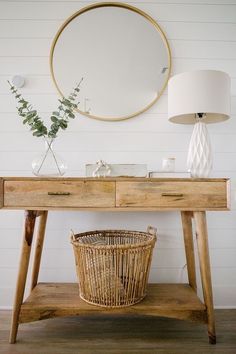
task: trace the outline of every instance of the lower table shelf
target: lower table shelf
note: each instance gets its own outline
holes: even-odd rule
[[[21,307],[19,322],[22,323],[36,321],[61,316],[107,314],[147,315],[162,316],[183,319],[187,319],[198,322],[207,323],[207,317],[206,306],[202,303],[193,289],[187,284],[148,284],[148,294],[144,300],[135,305],[123,308],[111,309],[88,304],[79,297],[79,292],[78,285],[73,283],[39,283],[33,290]]]

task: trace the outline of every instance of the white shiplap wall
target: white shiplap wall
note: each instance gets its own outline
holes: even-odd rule
[[[228,72],[232,80],[232,113],[230,121],[209,126],[214,153],[214,176],[231,177],[234,189],[232,193],[232,212],[208,213],[209,237],[215,304],[221,307],[236,307],[236,205],[235,201],[236,171],[236,0],[184,0],[154,1],[139,0],[128,2],[142,9],[154,17],[164,30],[170,43],[173,56],[173,74],[194,69],[216,69]],[[48,60],[49,50],[54,34],[63,21],[74,12],[89,3],[88,1],[65,1],[57,0],[13,1],[0,1],[0,175],[30,175],[31,160],[42,149],[40,140],[33,138],[22,124],[16,113],[14,99],[9,93],[6,80],[19,73],[27,78],[27,84],[21,91],[40,111],[45,118],[57,105],[57,95],[50,76]],[[64,157],[70,167],[68,175],[83,175],[85,163],[92,163],[101,158],[111,163],[147,163],[150,170],[160,168],[162,156],[176,156],[177,169],[184,169],[190,135],[193,127],[172,124],[167,121],[167,96],[166,92],[156,105],[140,116],[126,121],[112,123],[95,121],[81,116],[70,124],[69,129],[60,135],[55,147]],[[175,213],[143,213],[138,215],[134,213],[115,213],[69,212],[65,214],[61,212],[51,212],[48,224],[48,235],[43,256],[40,280],[47,281],[75,281],[75,275],[72,250],[69,242],[68,233],[71,228],[79,231],[97,228],[114,228],[145,229],[148,224],[157,225],[159,232],[159,238],[151,272],[151,281],[186,281],[185,259],[181,231],[180,217]],[[17,271],[23,212],[19,211],[0,211],[0,307],[9,307],[12,303]]]

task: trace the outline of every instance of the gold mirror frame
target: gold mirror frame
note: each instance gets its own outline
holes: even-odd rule
[[[124,116],[120,117],[105,117],[89,114],[78,109],[76,110],[81,114],[94,119],[106,121],[116,121],[125,120],[131,118],[140,114],[146,111],[155,104],[162,94],[166,87],[171,73],[171,65],[172,67],[171,58],[171,51],[166,37],[164,33],[160,27],[154,19],[149,15],[143,11],[133,6],[124,3],[114,2],[102,2],[89,5],[83,8],[72,15],[63,23],[57,32],[52,43],[50,53],[50,70],[53,81],[59,93],[62,97],[64,96],[58,85],[54,74],[53,65],[53,58],[55,47],[60,36],[63,31],[69,23],[82,14],[91,10],[96,9],[102,7],[116,7],[123,8],[136,13],[142,16],[150,22],[155,28],[159,33],[165,45],[168,55],[168,74],[162,88],[156,98],[152,101],[146,106],[142,109],[129,115]]]

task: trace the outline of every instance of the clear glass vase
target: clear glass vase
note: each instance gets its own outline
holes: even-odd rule
[[[53,145],[54,139],[50,138],[44,138],[45,148],[44,153],[37,157],[32,161],[32,170],[34,175],[39,176],[47,176],[52,177],[63,176],[67,170],[67,166],[65,162],[55,153],[53,149]]]

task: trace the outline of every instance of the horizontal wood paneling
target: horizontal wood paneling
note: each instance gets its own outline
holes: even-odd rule
[[[48,94],[41,93],[40,95],[27,95],[27,100],[39,111],[50,112],[55,109],[58,105],[58,97],[55,92],[55,94],[48,95]],[[157,105],[152,106],[146,114],[167,114],[168,106],[168,98],[166,94],[160,97]],[[16,104],[14,97],[9,94],[5,94],[7,95],[3,95],[1,111],[4,112],[12,112],[12,113],[16,112]],[[231,96],[231,114],[236,114],[236,96]],[[116,124],[113,122],[114,126]]]
[[[178,21],[158,21],[158,22],[164,31],[168,39],[189,40],[202,40],[207,41],[211,40],[220,41],[235,41],[236,35],[236,23],[205,23],[189,22],[186,20],[182,22]],[[0,38],[28,38],[39,39],[46,38],[51,40],[54,35],[56,34],[57,30],[63,21],[59,20],[34,20],[34,26],[32,26],[32,20],[11,20],[0,21]],[[12,25],[14,21],[14,26]]]
[[[177,268],[162,268],[152,267],[150,274],[149,281],[151,282],[176,283],[178,282],[183,283],[187,282],[187,273],[186,268],[181,267]],[[76,282],[77,278],[74,266],[61,268],[55,267],[46,267],[42,265],[40,270],[39,281],[48,282]],[[236,268],[218,268],[212,267],[212,282],[214,288],[219,286],[223,287],[229,287],[233,284],[235,284],[236,278]],[[14,288],[17,275],[17,268],[0,268],[0,278],[1,284],[5,282],[8,278],[8,287],[15,289]],[[200,283],[199,268],[197,268],[197,281],[200,288]],[[27,285],[30,285],[30,281],[28,281]]]
[[[42,76],[46,76],[50,79],[49,61],[48,57],[29,57],[31,58],[23,57],[0,57],[0,74],[6,75],[9,80],[13,74],[20,73],[26,75]],[[197,58],[173,58],[172,74],[177,73],[185,71],[198,70],[210,69],[226,71],[230,76],[236,78],[236,69],[233,60],[226,60],[217,58],[211,59]]]
[[[15,20],[10,19],[6,20],[2,20],[0,23],[0,38],[21,38],[19,39],[28,38],[32,38],[36,39],[43,38],[52,38],[56,33],[58,29],[62,22],[61,20],[50,20],[52,21],[44,20],[34,20],[32,25],[32,20],[21,20],[23,19]],[[226,30],[227,32],[227,27]]]
[[[187,154],[185,151],[181,152],[177,152],[169,149],[164,151],[148,151],[144,152],[140,151],[132,151],[132,159],[129,155],[130,151],[121,151],[113,152],[101,151],[99,150],[95,152],[82,150],[72,151],[68,153],[58,149],[58,154],[65,159],[68,165],[68,175],[77,173],[77,176],[83,176],[85,173],[85,163],[93,163],[102,157],[104,159],[108,162],[117,163],[148,163],[148,168],[155,171],[161,169],[161,161],[164,156],[176,156],[176,170],[181,171],[186,171],[186,162]],[[39,156],[42,151],[41,145],[33,143],[31,152],[25,151],[22,150],[19,143],[16,147],[17,151],[11,151],[7,152],[8,159],[6,161],[6,150],[0,153],[0,158],[2,159],[1,166],[1,174],[5,176],[20,173],[24,173],[28,176],[32,176],[31,162],[35,157]],[[235,181],[235,175],[236,169],[234,164],[236,153],[214,153],[214,170],[211,175],[214,177],[232,177]]]
[[[186,262],[184,249],[172,249],[166,248],[160,249],[156,246],[153,256],[152,264],[153,268],[180,268],[184,266]],[[62,261],[66,268],[74,268],[74,257],[73,253],[72,246],[67,246],[69,247],[61,249],[53,248],[44,250],[42,258],[42,265],[46,268],[54,268],[58,269],[63,268]],[[232,268],[233,273],[235,270],[235,248],[225,248],[223,249],[211,249],[210,252],[211,264],[213,268]],[[19,249],[0,249],[0,268],[11,268],[19,258]]]
[[[209,40],[216,41],[235,41],[236,35],[236,24],[230,23],[202,23],[200,24],[196,22],[191,22],[186,20],[183,22],[177,22],[173,21],[169,22],[165,22],[163,21],[159,22],[162,28],[165,32],[168,39],[189,40],[202,40],[211,41]],[[217,52],[217,57],[219,54]]]
[[[232,60],[236,59],[236,41],[211,41],[203,40],[205,41],[197,40],[192,41],[190,40],[181,40],[171,39],[169,41],[172,53],[173,58],[193,58],[214,59],[216,58],[221,59]],[[17,56],[30,57],[44,57],[48,58],[48,54],[50,50],[51,44],[53,38],[48,39],[40,38],[36,40],[25,38],[21,39],[17,38],[0,38],[0,56],[19,57]]]
[[[222,5],[222,0],[169,0],[168,3],[171,4],[180,4],[178,3],[185,4],[206,4],[206,3],[210,5]],[[145,4],[148,3],[152,3],[157,5],[166,3],[165,0],[130,0],[125,2],[130,4],[134,3],[138,3],[137,4],[141,3]],[[85,4],[88,4],[93,2],[90,0],[69,0],[67,1],[79,3],[77,2],[79,2],[85,6]],[[68,0],[36,0],[40,3],[51,2],[56,2],[60,1],[63,2]],[[235,0],[226,0],[224,4],[226,6],[235,4]],[[15,2],[18,0],[0,0],[3,2]],[[34,1],[35,0],[23,0],[24,3],[26,3]],[[114,2],[117,0],[112,0],[109,2]]]
[[[203,4],[193,3],[195,4],[183,3],[176,4],[172,3],[146,3],[138,2],[137,4],[139,8],[150,14],[158,21],[187,21],[185,20],[196,22],[216,22],[235,23],[235,4],[225,6],[222,3],[216,6],[209,4]],[[55,12],[55,3],[51,2],[44,2],[43,6],[38,2],[33,1],[21,2],[16,1],[14,2],[0,2],[0,19],[49,19],[47,20],[63,19],[68,17],[85,5],[85,2],[76,2],[58,1]],[[135,7],[136,3],[131,2]],[[27,6],[27,11],[25,11],[25,6]]]
[[[204,40],[206,41],[196,40],[193,41],[189,40],[173,40],[175,39],[169,41],[172,50],[172,54],[174,58],[191,58],[198,59],[196,58],[211,59],[217,58],[220,59],[233,60],[236,58],[235,54],[236,50],[236,42],[228,41],[210,41]]]
[[[151,213],[140,219],[135,220],[135,213],[122,214],[124,213],[109,214],[114,217],[107,218],[106,212],[97,214],[90,212],[66,213],[64,220],[62,212],[53,212],[49,214],[48,227],[48,235],[45,241],[48,248],[66,248],[69,244],[69,235],[71,227],[76,232],[82,232],[93,228],[95,223],[97,228],[123,228],[145,230],[147,224],[152,224],[158,228],[158,238],[157,247],[161,249],[164,248],[183,248],[182,232],[180,223],[180,219],[178,215],[171,213]],[[2,249],[11,248],[18,248],[21,242],[21,228],[23,211],[1,211],[0,215],[1,231],[2,237],[6,235],[4,242],[1,246]],[[217,215],[213,212],[208,212],[209,240],[210,248],[214,248],[218,249],[225,248],[236,248],[235,227],[230,228],[226,219],[225,224],[220,220],[221,227],[214,224],[214,218]],[[232,219],[236,217],[235,211],[227,213]],[[166,229],[166,228],[171,222],[172,229]],[[10,220],[14,220],[14,224],[10,224]],[[141,213],[137,215],[143,215]]]
[[[234,62],[233,60],[225,60],[217,58],[212,59],[198,58],[179,58],[173,60],[173,74],[187,71],[198,70],[209,70],[207,69],[219,70],[227,72],[230,76],[235,78],[236,76],[236,71],[235,67]]]
[[[210,249],[236,249],[236,244],[235,229],[215,229],[212,227],[208,229],[209,245]],[[158,228],[157,249],[184,249],[182,233],[182,229],[178,228],[168,229],[160,229],[157,224],[155,224]],[[49,225],[50,235],[46,236],[45,244],[48,249],[62,249],[70,247],[69,237],[70,233],[70,228],[67,229],[66,226],[61,229],[57,229],[57,227],[52,228],[51,229]],[[2,234],[7,236],[5,239],[4,244],[0,246],[3,249],[19,249],[21,242],[19,229],[14,224],[15,228],[11,229],[6,227],[1,229]],[[88,230],[88,220],[83,221],[81,217],[77,225],[73,225],[75,226],[74,232],[82,232]],[[115,225],[107,225],[107,227],[124,228],[124,223],[119,223]],[[102,214],[100,218],[103,218]]]
[[[8,80],[13,74],[14,76],[17,72],[18,73],[28,76],[29,75],[41,75],[45,76],[46,75],[50,76],[49,59],[45,57],[41,58],[42,57],[34,57],[29,59],[31,60],[28,60],[24,57],[1,57],[0,55],[0,66],[2,69],[1,74],[8,75],[9,75]]]
[[[60,144],[65,152],[75,151],[88,152],[94,151],[94,145],[99,147],[100,152],[106,151],[115,152],[122,151],[129,152],[133,152],[142,151],[140,152],[170,151],[183,152],[187,150],[190,138],[190,133],[161,133],[151,132],[147,133],[137,132],[127,132],[125,133],[113,131],[106,135],[106,140],[101,140],[105,133],[93,131],[95,132],[79,132],[79,140],[77,134],[67,132],[61,135],[55,143],[55,147]],[[8,133],[0,134],[0,150],[5,151],[15,151],[16,147],[12,144],[12,140],[17,141],[18,147],[21,151],[28,151],[28,146],[33,146],[37,150],[41,149],[44,144],[41,139],[36,139],[26,131],[21,133]],[[233,153],[235,144],[235,134],[227,134],[225,140],[222,139],[222,134],[211,134],[212,147],[214,152],[229,153]]]
[[[235,134],[236,122],[236,31],[236,0],[172,0],[167,2],[163,0],[136,0],[129,3],[142,9],[154,17],[164,30],[169,40],[173,54],[173,74],[188,70],[209,69],[222,70],[228,72],[232,79],[232,115],[229,121],[209,126],[214,154],[214,176],[232,177],[232,212],[208,213],[209,240],[213,271],[213,281],[215,305],[236,306],[235,270],[236,228],[236,138]],[[65,1],[58,0],[14,1],[0,1],[0,118],[1,122],[0,139],[0,175],[31,175],[31,160],[43,150],[41,141],[33,138],[16,114],[14,98],[10,95],[6,80],[18,73],[26,77],[26,86],[22,89],[23,95],[31,101],[47,121],[50,113],[57,105],[57,94],[50,76],[48,53],[52,39],[61,23],[71,14],[80,8],[92,2],[75,0]],[[147,163],[150,170],[160,169],[162,158],[166,156],[176,156],[176,170],[185,170],[188,145],[193,126],[170,124],[167,119],[167,90],[164,95],[156,105],[143,115],[127,121],[112,123],[95,121],[79,116],[59,138],[55,145],[56,150],[64,157],[69,166],[69,172],[73,175],[83,174],[85,163],[93,163],[101,158],[112,163]],[[186,281],[186,269],[182,269],[185,263],[180,218],[176,213],[139,213],[133,213],[51,212],[48,221],[48,233],[45,240],[47,249],[44,254],[43,267],[40,277],[41,281],[74,281],[75,277],[72,251],[68,239],[68,233],[71,228],[78,232],[96,228],[123,228],[144,230],[149,223],[157,227],[160,234],[151,275],[151,281]],[[0,306],[8,306],[12,303],[21,236],[23,211],[1,211],[0,216],[0,262],[5,262],[9,266],[0,269],[1,294]]]
[[[169,122],[165,114],[150,114],[146,113],[139,117],[122,121],[119,121],[115,123],[101,121],[99,125],[93,120],[78,114],[75,119],[70,121],[67,129],[65,133],[74,133],[78,136],[82,132],[100,132],[108,134],[111,132],[142,132],[146,134],[149,133],[178,133],[180,134],[185,133],[189,134],[189,140],[193,129],[193,125],[187,125],[173,124]],[[2,133],[8,132],[9,133],[24,133],[28,131],[28,127],[22,124],[22,120],[16,113],[4,112],[0,112],[1,128]],[[236,114],[231,116],[231,118],[221,124],[214,124],[208,125],[208,128],[210,135],[215,134],[231,134],[236,128]],[[41,116],[49,126],[50,125],[49,116],[52,113],[42,112]]]
[[[125,228],[130,229],[145,230],[148,224],[155,226],[159,229],[165,229],[166,225],[170,225],[174,229],[180,229],[181,225],[180,221],[180,217],[176,212],[155,213],[157,212],[141,213],[138,214],[133,212],[125,213],[114,213],[79,212],[51,212],[48,221],[48,230],[65,230],[67,236],[71,228],[77,232],[94,228],[94,226],[101,229],[108,228]],[[209,229],[218,230],[216,229],[222,230],[223,235],[235,229],[236,211],[227,212],[207,212]],[[13,228],[13,226],[18,229],[17,237],[21,238],[21,230],[23,215],[24,215],[23,211],[0,211],[0,223],[2,229]],[[225,248],[227,248],[228,242],[225,243]],[[4,240],[3,235],[0,241]]]
[[[179,135],[175,133],[171,134],[171,140],[168,134],[156,133],[151,134],[151,138],[145,134],[141,133],[121,133],[111,132],[107,135],[105,140],[100,140],[104,135],[103,133],[93,132],[87,132],[83,133],[80,133],[79,140],[77,135],[72,133],[73,134],[66,133],[62,134],[55,145],[60,143],[65,148],[64,151],[94,151],[94,146],[100,146],[99,151],[120,151],[122,145],[122,151],[160,151],[175,150],[176,142],[179,144],[178,151],[186,151],[189,143],[189,134],[181,134],[181,139],[179,139]],[[40,139],[36,139],[27,132],[19,134],[15,133],[10,133],[0,134],[0,149],[3,151],[13,151],[16,149],[12,144],[12,140],[16,139],[22,152],[23,151],[27,151],[29,146],[34,146],[40,149],[42,143]],[[233,137],[229,136],[223,150],[230,151],[233,141]],[[143,145],[139,145],[141,141]]]
[[[27,75],[26,81],[26,85],[21,89],[22,94],[28,97],[28,95],[39,95],[37,96],[48,94],[55,96],[55,101],[57,104],[58,95],[55,87],[52,81],[50,76],[37,76]],[[7,75],[1,74],[1,67],[0,69],[0,77],[1,79],[0,94],[3,100],[4,100],[4,96],[1,95],[3,94],[11,96],[10,95],[10,88],[8,83],[7,82],[8,79],[11,79],[10,75]],[[231,92],[232,96],[236,96],[236,78],[231,78]],[[31,58],[25,58],[25,60],[30,62],[31,62]],[[165,91],[163,95],[167,95],[167,91]],[[149,114],[149,112],[148,111],[143,114]]]

